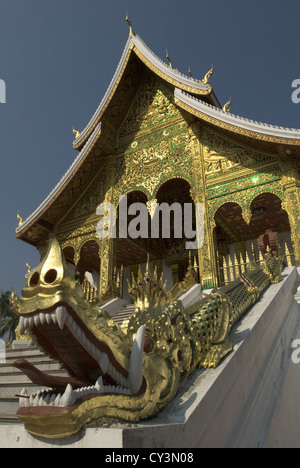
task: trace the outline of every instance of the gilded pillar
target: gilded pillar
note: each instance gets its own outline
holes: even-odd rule
[[[114,275],[115,261],[115,256],[116,238],[107,237],[101,240],[100,253],[101,266],[100,269],[100,279],[99,292],[100,300],[103,301],[109,300],[110,298],[114,297],[115,293]],[[114,158],[112,155],[110,158],[110,163],[107,168],[107,175],[106,180],[108,181],[108,185],[104,203],[109,203],[114,204],[114,196],[115,174],[115,167]]]
[[[294,251],[296,266],[300,266],[300,183],[298,174],[298,170],[294,168],[292,162],[285,161],[281,163],[283,172],[281,182],[284,192],[285,197],[285,201],[283,202],[282,207],[288,214],[291,231],[291,237]]]
[[[73,242],[74,252],[74,256],[73,260],[74,260],[75,267],[77,270],[77,266],[80,260],[80,255],[81,251],[82,243],[80,238],[78,238]]]
[[[202,246],[198,250],[200,279],[203,289],[208,289],[217,286],[218,280],[216,257],[214,238],[214,231],[215,223],[211,221],[210,217],[209,208],[206,196],[206,177],[204,155],[203,146],[199,140],[200,133],[199,124],[195,123],[191,125],[190,136],[190,140],[193,165],[193,172],[194,186],[191,191],[191,195],[195,203],[204,203],[204,241]]]

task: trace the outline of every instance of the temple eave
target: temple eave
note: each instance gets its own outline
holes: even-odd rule
[[[177,88],[175,91],[175,104],[181,109],[207,123],[231,133],[240,135],[248,138],[281,145],[295,146],[300,147],[300,130],[296,129],[289,129],[252,121],[248,119],[234,115],[216,108],[208,104],[203,102],[188,94],[183,92]]]

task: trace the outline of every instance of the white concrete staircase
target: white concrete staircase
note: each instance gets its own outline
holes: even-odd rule
[[[202,294],[202,289],[200,284],[195,284],[197,285],[192,286],[189,290],[179,296],[178,301],[179,299],[184,307],[188,307],[198,300],[203,297]],[[133,314],[135,310],[135,306],[132,304],[125,304],[116,314],[112,315],[112,319],[120,326],[122,325],[123,321],[129,318]]]
[[[32,393],[41,388],[30,381],[23,373],[13,366],[14,361],[21,359],[26,359],[40,370],[52,375],[58,375],[62,376],[67,374],[60,368],[60,364],[50,358],[45,354],[34,347],[14,349],[5,350],[5,363],[0,363],[0,424],[19,422],[16,413],[19,407],[19,399],[16,395],[20,394],[20,393],[25,386],[28,390],[28,393]]]
[[[120,327],[122,325],[123,321],[127,319],[134,313],[135,309],[134,305],[132,304],[130,304],[125,307],[122,308],[118,313],[111,317]]]

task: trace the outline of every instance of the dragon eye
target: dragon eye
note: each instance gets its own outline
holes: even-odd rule
[[[149,353],[153,350],[154,346],[154,342],[152,338],[149,336],[145,336],[144,343],[144,351],[145,353]]]

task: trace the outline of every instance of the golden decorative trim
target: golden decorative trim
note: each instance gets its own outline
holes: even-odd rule
[[[215,202],[215,199],[209,199],[208,202],[210,209],[210,219],[213,220],[217,212],[220,208],[228,203],[234,203],[242,208],[242,215],[245,221],[249,220],[249,211],[251,210],[251,206],[254,200],[259,196],[265,193],[270,193],[278,197],[282,202],[282,209],[285,210],[283,206],[286,198],[283,192],[280,194],[280,190],[276,191],[266,185],[259,187],[253,187],[245,189],[239,191],[239,198],[236,197],[236,193],[226,194],[219,197],[219,204],[215,204],[214,208],[212,208]],[[246,215],[245,219],[243,215]]]
[[[213,65],[212,64],[211,68],[206,74],[202,81],[204,85],[205,84],[209,84],[210,77],[212,76],[214,69]]]
[[[84,136],[82,141],[78,141],[76,144],[77,140],[73,143],[73,149],[77,149],[84,145],[86,141],[91,134],[99,123],[103,115],[111,101],[114,96],[115,92],[117,89],[122,78],[130,58],[132,52],[132,48],[130,47],[128,51],[127,55],[125,59],[121,70],[108,97],[100,112],[95,120]]]
[[[23,220],[21,216],[20,215],[19,211],[18,210],[17,217],[18,223],[18,227],[19,227],[23,224]]]
[[[73,128],[73,133],[75,137],[75,139],[78,139],[80,137],[81,133],[77,130],[74,128],[74,125]]]
[[[139,50],[135,45],[133,51],[147,67],[157,75],[169,83],[178,88],[184,91],[195,94],[200,95],[208,95],[212,93],[212,89],[211,85],[207,90],[202,90],[195,87],[189,86],[184,84],[179,81],[172,78],[170,76],[163,72],[149,61]]]
[[[202,120],[219,128],[221,128],[240,135],[267,142],[283,144],[288,145],[300,145],[300,139],[294,139],[281,137],[277,137],[273,135],[269,135],[256,132],[232,125],[210,116],[204,113],[181,101],[179,98],[175,97],[174,99],[177,106],[189,113]]]

